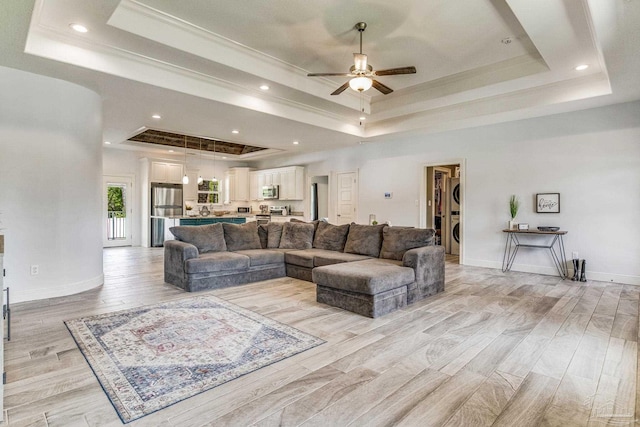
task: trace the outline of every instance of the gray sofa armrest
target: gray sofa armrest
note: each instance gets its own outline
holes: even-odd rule
[[[442,246],[427,246],[408,250],[403,257],[403,266],[414,268],[417,287],[415,300],[424,298],[435,294],[444,291],[445,263],[445,248]]]
[[[198,250],[195,245],[175,240],[169,240],[164,242],[164,270],[175,276],[181,277],[185,276],[184,264],[187,259],[198,258],[199,254]]]

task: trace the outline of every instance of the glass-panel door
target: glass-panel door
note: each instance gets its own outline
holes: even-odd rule
[[[131,246],[131,192],[132,186],[131,179],[127,177],[105,176],[103,181],[104,195],[103,222],[103,247],[126,246]]]

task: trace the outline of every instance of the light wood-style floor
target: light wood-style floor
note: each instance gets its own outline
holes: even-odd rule
[[[133,426],[291,426],[295,425],[314,426],[523,426],[634,425],[638,403],[638,311],[640,287],[596,282],[580,283],[549,276],[467,267],[447,262],[445,293],[375,320],[316,303],[314,284],[285,278],[216,291],[212,294],[327,340],[325,344],[225,384],[129,424]],[[120,420],[65,327],[63,320],[184,297],[185,293],[162,282],[162,249],[117,248],[105,250],[105,284],[100,288],[74,296],[13,305],[12,341],[6,344],[5,423],[12,426],[119,426]]]

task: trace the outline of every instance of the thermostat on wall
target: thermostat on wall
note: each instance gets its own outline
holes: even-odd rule
[[[393,193],[391,192],[385,192],[384,194],[384,198],[387,199],[391,199],[393,195]]]

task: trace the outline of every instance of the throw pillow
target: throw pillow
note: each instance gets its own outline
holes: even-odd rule
[[[398,260],[402,260],[404,255],[407,250],[415,248],[434,245],[434,240],[435,230],[431,229],[408,228],[390,227],[386,226],[383,231],[383,241],[380,253],[380,258]]]
[[[314,248],[343,252],[349,231],[349,224],[339,225],[335,225],[324,222],[320,222],[315,233],[313,244]]]
[[[228,251],[233,251],[253,249],[262,249],[258,232],[257,222],[253,222],[249,222],[241,225],[229,223],[223,223],[224,235]]]
[[[288,222],[283,224],[282,235],[280,242],[279,248],[288,249],[311,249],[314,235],[314,225],[309,223],[293,222]]]
[[[298,223],[313,224],[314,226],[314,233],[316,229],[317,230],[320,220],[316,220],[309,222],[303,221],[295,218],[291,218],[290,221],[290,222],[294,223]]]
[[[373,257],[379,257],[382,240],[382,236],[383,228],[387,225],[363,225],[351,223],[348,234],[344,250],[345,253],[352,253],[370,256]]]
[[[268,231],[266,226],[262,224],[258,226],[258,233],[260,241],[261,247],[262,249],[266,249],[267,247],[268,235]]]
[[[176,226],[168,228],[177,240],[194,245],[198,250],[199,253],[227,251],[227,247],[225,241],[222,224],[219,223],[215,224],[196,226]]]
[[[275,248],[279,248],[281,240],[282,232],[284,223],[273,222],[269,222],[267,225],[268,234],[267,247],[271,249]]]

